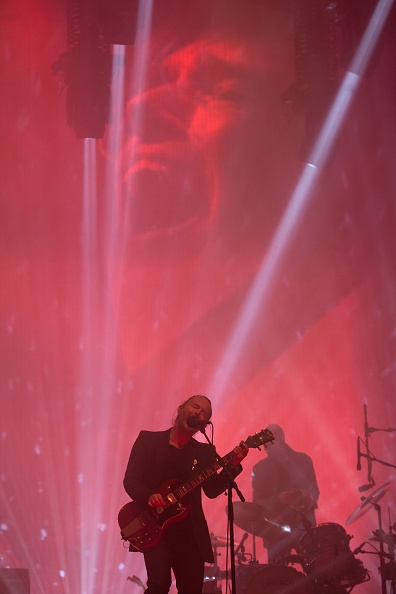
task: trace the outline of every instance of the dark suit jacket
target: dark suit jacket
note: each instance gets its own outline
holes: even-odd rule
[[[170,429],[163,431],[155,432],[141,431],[132,448],[127,467],[124,480],[124,487],[129,496],[139,505],[146,506],[150,495],[158,491],[159,486],[166,480],[180,478],[166,476],[165,462],[169,445]],[[215,498],[227,489],[227,477],[223,471],[208,478],[190,493],[188,502],[192,505],[189,515],[193,533],[202,556],[207,563],[214,563],[214,558],[207,523],[203,512],[201,495],[202,489],[209,498]],[[216,462],[213,448],[209,444],[201,443],[193,439],[186,448],[186,453],[189,472],[189,478]],[[242,471],[242,466],[235,468],[231,467],[233,478]]]
[[[281,462],[275,458],[268,457],[258,462],[253,468],[252,476],[253,502],[263,506],[263,511],[266,510],[265,515],[276,522],[290,525],[292,531],[296,528],[300,529],[296,532],[300,538],[304,531],[303,524],[301,518],[301,513],[282,502],[278,497],[281,492],[296,489],[310,492],[313,498],[313,507],[301,510],[308,523],[316,525],[315,512],[319,496],[319,492],[312,460],[307,454],[295,451],[287,444],[288,457]],[[269,530],[264,540],[265,546],[284,538],[286,535]]]

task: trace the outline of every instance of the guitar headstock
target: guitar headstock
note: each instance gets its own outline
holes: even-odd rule
[[[245,441],[246,445],[250,448],[259,448],[269,442],[272,442],[275,438],[271,431],[267,429],[264,429],[259,432],[255,433],[253,436],[249,436]]]

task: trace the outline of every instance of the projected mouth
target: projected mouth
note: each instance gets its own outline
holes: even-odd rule
[[[129,207],[131,231],[135,235],[175,229],[197,218],[201,219],[209,215],[210,203],[209,185],[202,169],[183,159],[177,162],[172,158],[172,163],[144,158],[140,160],[131,167],[127,173],[126,178],[128,197],[130,201]]]

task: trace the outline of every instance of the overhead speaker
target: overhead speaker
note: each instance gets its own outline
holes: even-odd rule
[[[29,570],[22,568],[0,568],[0,594],[30,594],[30,583]]]

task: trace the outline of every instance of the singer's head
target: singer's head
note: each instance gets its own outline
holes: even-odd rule
[[[211,401],[205,395],[194,395],[189,398],[179,405],[177,409],[174,421],[174,425],[183,428],[188,431],[195,433],[205,426],[210,421],[212,414],[212,410]]]

